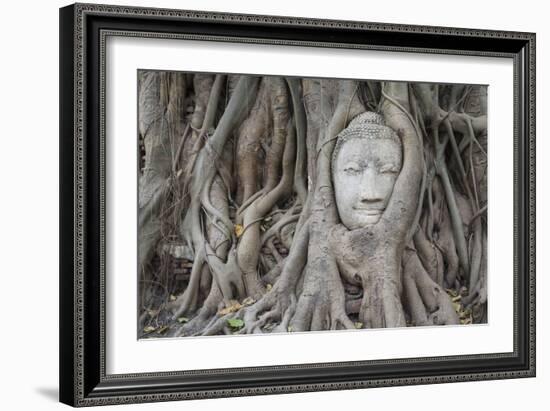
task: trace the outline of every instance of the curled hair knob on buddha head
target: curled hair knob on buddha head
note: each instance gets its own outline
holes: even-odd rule
[[[374,112],[367,111],[358,115],[350,122],[348,126],[339,133],[337,137],[337,141],[332,156],[332,165],[334,168],[334,163],[343,144],[347,141],[354,138],[377,139],[389,139],[401,144],[401,140],[396,132],[385,124],[383,116]]]

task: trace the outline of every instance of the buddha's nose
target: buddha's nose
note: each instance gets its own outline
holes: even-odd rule
[[[371,169],[367,169],[363,175],[361,182],[360,191],[360,202],[366,204],[379,202],[383,201],[383,197],[378,183],[378,174],[375,170]]]

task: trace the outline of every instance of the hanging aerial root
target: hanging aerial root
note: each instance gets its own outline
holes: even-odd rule
[[[306,142],[307,124],[305,108],[301,98],[302,91],[299,79],[293,78],[287,78],[287,82],[291,93],[293,110],[296,127],[297,150],[295,171],[294,174],[294,187],[301,204],[304,205],[306,201],[308,193],[307,190],[307,149]]]
[[[292,189],[294,168],[296,153],[296,142],[294,129],[287,124],[287,134],[282,163],[283,173],[281,178],[277,186],[253,202],[245,211],[243,219],[244,230],[237,249],[238,261],[240,267],[242,271],[247,294],[254,299],[259,299],[265,292],[264,288],[260,281],[257,267],[261,248],[260,239],[260,222],[276,203],[290,194]]]
[[[236,164],[238,179],[238,185],[237,202],[241,204],[247,201],[253,194],[257,192],[259,183],[259,175],[258,171],[259,163],[259,152],[261,149],[261,140],[267,133],[270,127],[271,120],[268,114],[269,110],[269,102],[267,84],[268,80],[262,79],[254,104],[248,116],[239,128],[237,140]]]

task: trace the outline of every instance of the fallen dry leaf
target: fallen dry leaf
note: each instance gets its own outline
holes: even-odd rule
[[[226,315],[237,311],[241,308],[244,307],[236,300],[230,300],[230,305],[223,309],[218,312],[219,315]]]
[[[242,235],[244,231],[244,227],[242,225],[238,224],[236,224],[234,228],[235,230],[235,234],[237,237],[238,238]]]
[[[251,297],[247,297],[242,301],[242,305],[244,306],[248,306],[254,304],[255,302],[255,300]]]

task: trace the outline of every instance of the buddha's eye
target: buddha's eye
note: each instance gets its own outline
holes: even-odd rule
[[[397,166],[393,164],[389,163],[381,166],[379,170],[380,173],[395,174],[399,172],[399,170]]]
[[[361,172],[361,170],[360,166],[356,163],[351,162],[353,163],[348,163],[344,168],[344,172],[351,175],[355,175]]]

